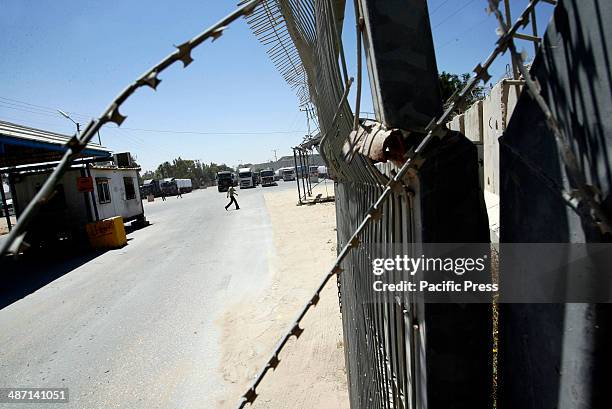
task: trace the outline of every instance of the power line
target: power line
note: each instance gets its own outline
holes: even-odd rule
[[[20,112],[32,114],[39,115],[52,118],[62,118],[58,111],[53,112],[35,108],[25,107],[17,105],[8,105],[10,104],[0,100],[0,109],[8,109]],[[85,119],[81,117],[76,116],[71,113],[72,116],[81,122],[87,122],[91,119]]]
[[[38,111],[45,112],[56,115],[58,114],[56,107],[50,107],[31,103],[15,99],[3,97],[0,96],[0,103],[6,104],[15,107],[20,107],[26,109],[36,110]],[[67,110],[65,111],[72,115],[89,119],[95,116],[93,115],[83,114]]]
[[[477,0],[472,0],[465,4],[454,12],[449,15],[433,27],[434,29],[438,27],[462,11],[468,6],[476,1]]]
[[[3,100],[3,98],[0,98],[0,104],[4,104],[5,105],[23,109],[31,110],[36,111],[43,112],[51,114],[57,114],[57,111],[51,110],[52,109],[41,108],[34,106],[26,104],[20,104],[8,101]]]
[[[132,128],[128,128],[123,126],[119,128],[105,128],[110,129],[125,130],[158,133],[185,134],[208,135],[255,135],[278,134],[292,134],[303,133],[303,130],[271,131],[203,131],[181,130],[166,130],[154,129]]]
[[[271,131],[207,131],[185,130],[166,130],[154,129],[132,128],[122,127],[110,128],[105,129],[112,129],[147,132],[158,133],[185,134],[210,135],[255,135],[278,134],[293,134],[305,132],[301,130]],[[57,109],[4,97],[0,97],[0,108],[4,108],[56,118],[61,117]],[[94,116],[88,116],[70,111],[66,111],[70,114],[75,116],[79,120],[83,122],[89,121]],[[296,113],[297,118],[300,112]]]
[[[49,107],[44,106],[35,104],[33,104],[23,101],[13,99],[4,97],[0,97],[0,101],[1,100],[7,101],[7,103],[15,103],[23,105],[30,107],[47,110],[50,111],[54,111],[54,109]]]
[[[269,131],[206,131],[184,130],[172,130],[150,129],[137,128],[119,127],[121,128],[115,127],[112,128],[106,127],[105,130],[138,131],[156,133],[185,134],[208,135],[252,135],[287,134],[300,134],[304,132],[303,130]],[[39,113],[34,111],[22,110],[24,112]],[[8,108],[13,109],[13,108],[0,105],[0,108]],[[49,115],[47,116],[57,117],[59,120],[59,115]],[[29,122],[31,120],[19,119],[21,121]],[[45,124],[50,125],[52,124],[47,122]],[[37,122],[36,120],[31,122]]]
[[[486,16],[484,19],[472,25],[467,29],[461,32],[453,38],[438,47],[437,46],[437,50],[440,50],[444,48],[454,42],[459,40],[460,37],[464,35],[478,27],[484,22],[489,19]]]
[[[432,11],[430,12],[430,16],[431,16],[439,10],[440,10],[442,6],[443,6],[451,0],[445,0],[440,4]]]
[[[18,117],[3,115],[0,116],[0,121],[4,121],[21,124],[26,124],[29,126],[29,124],[35,124],[40,127],[42,125],[47,126],[51,126],[55,127],[59,124],[40,120],[22,117]]]
[[[46,116],[59,117],[59,113],[53,114],[49,112],[36,111],[36,110],[19,107],[4,105],[0,100],[0,108],[14,110],[24,112]]]

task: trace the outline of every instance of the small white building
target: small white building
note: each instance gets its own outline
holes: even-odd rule
[[[114,166],[103,166],[92,164],[75,166],[64,174],[62,178],[56,186],[56,195],[42,207],[32,228],[38,229],[42,228],[57,231],[75,231],[84,229],[84,224],[116,216],[122,216],[125,222],[136,220],[144,222],[144,210],[138,186],[138,176],[139,168],[121,168]],[[50,169],[42,171],[27,171],[11,175],[15,193],[14,202],[18,219],[20,214],[38,191],[50,173]]]
[[[39,244],[56,240],[71,239],[78,243],[80,239],[85,237],[85,224],[121,215],[125,222],[136,221],[145,224],[144,209],[139,190],[138,179],[139,168],[133,166],[129,153],[113,155],[109,149],[95,144],[88,144],[71,167],[64,174],[55,186],[55,193],[40,209],[28,227],[28,237],[26,241],[31,244]],[[0,174],[5,173],[9,175],[8,182],[12,196],[12,203],[18,223],[20,216],[42,186],[45,181],[63,155],[69,136],[0,121]]]

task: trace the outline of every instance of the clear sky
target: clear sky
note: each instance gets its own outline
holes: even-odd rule
[[[98,115],[121,90],[149,67],[174,50],[171,45],[182,43],[235,9],[236,1],[194,0],[169,1],[165,0],[105,0],[0,0],[0,119],[63,133],[74,133],[74,125],[53,110],[60,109],[70,112],[74,119],[84,124],[88,118]],[[218,41],[205,43],[192,53],[195,60],[186,70],[178,63],[161,76],[162,82],[157,91],[142,89],[123,106],[122,113],[128,117],[120,130],[108,125],[101,133],[102,143],[116,151],[132,151],[145,170],[153,169],[161,162],[178,157],[235,165],[241,162],[262,162],[274,158],[274,149],[279,157],[290,153],[290,147],[300,142],[307,130],[305,115],[299,111],[297,97],[280,76],[267,56],[265,49],[254,37],[243,19],[234,23]],[[489,55],[497,38],[494,17],[485,13],[487,0],[428,0],[439,69],[455,73],[468,72]],[[343,36],[350,75],[355,76],[355,35],[352,2],[348,0]],[[550,18],[552,7],[543,3],[537,8],[540,33]],[[495,80],[502,76],[510,59],[504,55],[491,71]],[[361,111],[373,112],[366,82]],[[511,0],[514,17],[526,6],[528,0]],[[530,43],[520,45],[531,53],[533,48]]]

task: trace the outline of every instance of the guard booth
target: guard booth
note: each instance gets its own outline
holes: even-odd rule
[[[138,173],[140,169],[132,164],[127,153],[113,156],[112,152],[101,145],[90,143],[66,172],[56,185],[55,194],[41,209],[29,227],[26,239],[27,243],[34,246],[43,246],[50,242],[61,240],[73,240],[78,243],[86,237],[85,225],[118,216],[122,217],[124,222],[135,221],[145,224],[144,210],[138,187]],[[7,175],[17,221],[28,204],[39,190],[64,153],[69,136],[6,122],[0,121],[0,175]],[[8,207],[7,201],[3,199],[2,208]],[[10,229],[12,223],[7,219]]]

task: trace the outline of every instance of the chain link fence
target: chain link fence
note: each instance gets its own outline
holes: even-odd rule
[[[385,105],[385,96],[375,80],[373,91],[378,121],[362,120],[353,115],[347,100],[350,88],[356,86],[355,112],[359,112],[360,104],[363,48],[371,53],[374,34],[395,21],[387,15],[377,21],[376,8],[385,6],[366,0],[355,1],[357,42],[357,80],[348,77],[341,36],[345,2],[326,0],[267,0],[253,19],[254,31],[265,44],[271,32],[283,32],[285,36],[276,35],[270,49],[271,56],[287,78],[289,72],[299,73],[300,83],[287,81],[297,88],[301,103],[313,103],[321,136],[308,144],[316,144],[336,182],[337,233],[339,254],[336,262],[283,338],[269,362],[243,397],[240,407],[256,398],[255,390],[269,369],[275,367],[288,336],[301,334],[300,321],[317,300],[320,290],[333,276],[337,276],[343,321],[351,408],[491,407],[493,403],[492,313],[489,305],[439,305],[417,302],[408,295],[397,296],[384,293],[371,300],[370,274],[372,258],[384,258],[397,253],[414,254],[419,243],[483,243],[489,241],[487,217],[478,180],[477,156],[474,146],[457,132],[449,132],[445,126],[476,85],[490,80],[488,69],[499,56],[509,50],[516,85],[526,87],[546,117],[546,124],[553,132],[565,163],[577,183],[577,194],[588,207],[580,216],[606,231],[609,225],[605,214],[575,169],[575,160],[566,148],[567,141],[526,68],[524,58],[516,49],[514,38],[532,41],[537,49],[540,40],[535,25],[535,7],[539,1],[531,0],[513,24],[506,1],[506,16],[499,10],[500,0],[482,1],[499,23],[499,37],[490,56],[473,70],[473,77],[444,104],[444,112],[438,114],[435,100],[426,123],[418,108],[413,108],[409,129],[389,125],[398,114]],[[427,26],[424,38],[411,38],[412,42],[431,41],[425,1],[409,1],[410,5],[393,3],[396,7],[412,8],[414,26]],[[419,76],[427,70],[417,66],[413,71],[395,72],[418,87]],[[368,68],[371,80],[382,73],[381,61],[369,53]],[[570,209],[577,209],[571,197],[561,190],[561,198]],[[533,36],[518,32],[532,21]],[[424,102],[431,103],[438,91],[432,88]],[[289,49],[291,58],[281,62]],[[411,95],[402,97],[415,105]],[[414,58],[430,57],[424,52]]]

